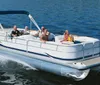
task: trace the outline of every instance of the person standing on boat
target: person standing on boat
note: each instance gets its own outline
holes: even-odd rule
[[[65,30],[64,35],[64,37],[62,41],[60,42],[67,41],[74,42],[74,37],[70,34],[69,34],[68,30]]]
[[[20,31],[16,29],[18,28],[16,27],[18,26],[14,25],[13,30],[11,33],[11,38],[16,37],[20,35]]]

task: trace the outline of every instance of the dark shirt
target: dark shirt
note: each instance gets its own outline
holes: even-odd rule
[[[13,35],[19,36],[20,34],[21,33],[17,30],[13,30],[11,33],[11,37],[13,37]]]

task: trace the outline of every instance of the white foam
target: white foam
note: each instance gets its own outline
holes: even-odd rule
[[[0,53],[0,63],[5,64],[9,61],[17,62],[18,63],[23,65],[24,66],[30,67],[25,69],[28,69],[26,70],[31,69],[35,70],[37,69],[28,64],[20,60],[16,59],[15,60],[12,56],[8,55],[7,55]]]

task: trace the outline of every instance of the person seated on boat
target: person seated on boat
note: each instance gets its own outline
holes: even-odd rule
[[[28,26],[25,26],[25,29],[20,32],[22,33],[20,34],[25,35],[29,34]]]
[[[16,37],[20,35],[20,31],[18,29],[17,31],[17,26],[15,24],[11,33],[11,38]]]
[[[60,42],[67,41],[74,42],[74,37],[67,31],[69,30],[65,30],[64,35],[64,37],[62,41]]]
[[[41,32],[40,30],[33,36],[40,37],[41,37],[41,36],[44,32],[45,28],[46,29],[43,25],[41,28]]]
[[[47,30],[48,29],[44,29],[44,32],[41,34],[40,39],[40,40],[44,42],[48,41],[48,34],[49,34]]]

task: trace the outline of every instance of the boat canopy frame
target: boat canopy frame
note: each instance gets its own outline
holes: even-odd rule
[[[32,16],[28,11],[25,11],[25,10],[7,10],[7,11],[0,11],[0,15],[7,15],[7,14],[24,14],[28,16],[29,19],[30,19],[30,28],[32,23],[36,26],[39,31],[41,31],[40,27],[39,26],[33,17]],[[31,22],[33,22],[31,23]]]

